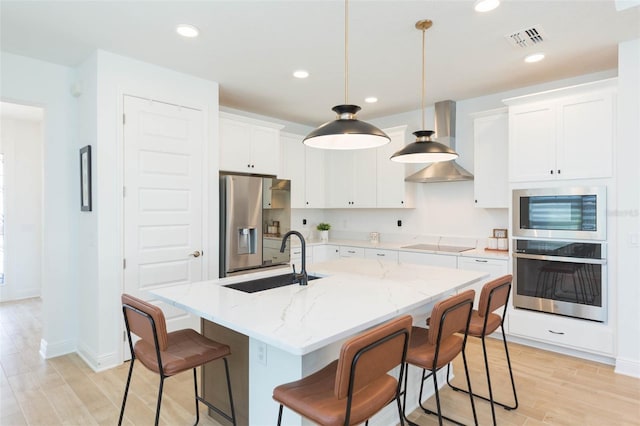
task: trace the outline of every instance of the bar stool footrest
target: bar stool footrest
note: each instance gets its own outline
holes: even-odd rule
[[[511,406],[501,402],[494,400],[493,399],[493,403],[499,405],[505,409],[506,410],[510,411],[518,408],[518,404],[516,403],[515,405]],[[449,386],[449,387],[455,391],[460,392],[462,392],[469,395],[469,391],[455,386],[456,385],[452,385],[448,380],[447,382]],[[485,401],[490,402],[492,401],[487,397],[477,394],[473,391],[472,394],[475,398],[479,398]]]
[[[202,403],[210,409],[214,411],[218,414],[223,417],[227,420],[232,423],[234,423],[234,419],[228,414],[223,411],[219,408],[210,403],[200,396],[196,396],[197,400]]]

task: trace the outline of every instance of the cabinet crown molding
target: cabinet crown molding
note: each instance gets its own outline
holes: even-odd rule
[[[226,119],[243,122],[247,124],[255,125],[265,127],[271,128],[279,130],[284,128],[285,126],[280,124],[248,117],[223,111],[219,111],[219,118]]]
[[[547,101],[585,93],[593,93],[599,91],[613,91],[617,89],[618,77],[612,78],[571,86],[515,97],[503,99],[503,104],[510,106],[541,101]]]

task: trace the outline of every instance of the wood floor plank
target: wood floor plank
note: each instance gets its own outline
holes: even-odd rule
[[[38,355],[41,330],[41,301],[36,298],[18,302],[0,303],[0,373],[0,426],[39,425],[112,425],[117,424],[129,363],[96,374],[76,353],[43,361]],[[616,374],[611,366],[512,343],[509,346],[520,406],[517,410],[509,411],[495,407],[499,426],[543,426],[555,425],[640,426],[640,379]],[[154,422],[159,376],[136,363],[124,421],[124,425],[146,425]],[[193,397],[193,377],[190,371],[166,380],[160,423],[164,425],[192,425],[196,417]],[[511,403],[511,387],[501,340],[486,339],[495,397]],[[443,412],[469,425],[473,420],[468,395],[450,389],[445,385],[441,393]],[[467,354],[473,389],[479,394],[487,394],[482,348],[479,339],[471,338],[468,343]],[[476,398],[475,403],[480,425],[492,425],[490,405]],[[417,410],[408,417],[420,425],[437,425],[437,418]],[[453,362],[455,377],[452,383],[466,389],[461,356]],[[206,426],[221,426],[206,415],[206,409],[200,405],[200,424]],[[435,408],[435,398],[430,398],[424,405]],[[264,424],[273,424],[272,418]]]

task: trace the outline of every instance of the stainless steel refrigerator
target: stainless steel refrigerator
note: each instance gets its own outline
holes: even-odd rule
[[[290,181],[268,177],[224,174],[220,176],[220,277],[247,270],[274,266],[288,263],[290,258],[289,244],[283,254],[279,252],[281,236],[290,229]]]

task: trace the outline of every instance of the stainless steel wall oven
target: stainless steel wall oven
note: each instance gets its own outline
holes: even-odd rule
[[[513,299],[515,307],[603,322],[607,320],[607,287],[606,242],[588,242],[515,239],[513,243],[513,266],[515,286]]]

